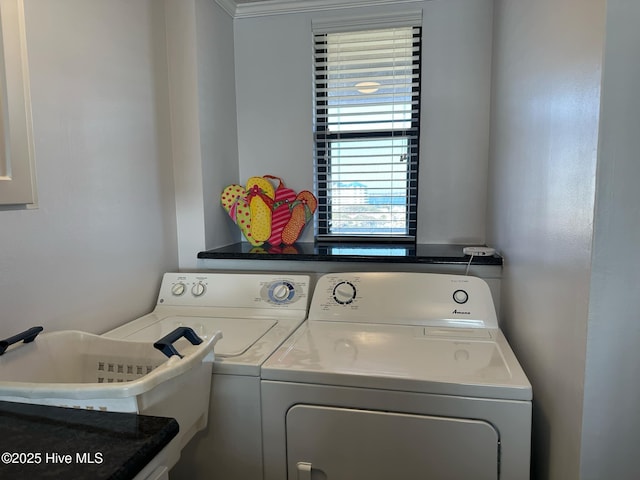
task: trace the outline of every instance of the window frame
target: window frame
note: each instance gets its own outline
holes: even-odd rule
[[[400,26],[413,28],[413,44],[419,46],[419,54],[413,61],[413,78],[418,77],[418,84],[411,87],[418,107],[411,113],[410,127],[406,128],[366,130],[331,132],[329,128],[330,119],[328,113],[329,100],[327,66],[314,66],[314,174],[315,188],[318,199],[318,210],[315,222],[315,238],[317,242],[338,242],[384,243],[391,242],[396,243],[415,242],[417,230],[419,153],[420,147],[420,107],[421,95],[420,90],[422,45],[422,24],[420,15],[420,21],[413,19],[400,25],[387,24],[363,25],[342,30],[338,27],[333,27],[327,32],[314,30],[314,56],[326,55],[327,51],[317,44],[316,37],[349,31],[370,31]],[[329,185],[332,165],[330,153],[331,143],[336,141],[373,140],[383,138],[396,139],[407,138],[407,151],[410,156],[415,155],[415,161],[408,161],[406,185],[406,210],[407,228],[405,234],[358,234],[352,235],[331,233],[332,209],[329,200],[330,189]]]

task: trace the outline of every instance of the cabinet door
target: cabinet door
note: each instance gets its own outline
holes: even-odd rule
[[[4,205],[15,205],[35,207],[37,201],[31,107],[24,6],[24,0],[1,0],[0,5],[0,207]]]
[[[297,405],[288,410],[286,423],[288,480],[384,480],[399,479],[451,480],[468,479],[481,480],[498,478],[499,458],[499,437],[497,431],[488,423],[483,421],[398,413],[304,405]]]

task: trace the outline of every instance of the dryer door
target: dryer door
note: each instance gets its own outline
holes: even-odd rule
[[[286,424],[288,473],[288,480],[360,480],[427,479],[432,480],[453,479],[496,480],[499,474],[499,435],[492,425],[483,421],[377,411],[304,405],[296,405],[288,411]]]

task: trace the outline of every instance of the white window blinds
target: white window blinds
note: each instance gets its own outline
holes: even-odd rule
[[[416,231],[420,102],[420,26],[315,34],[315,161],[316,191],[319,202],[316,230],[318,239],[374,239],[414,240]]]

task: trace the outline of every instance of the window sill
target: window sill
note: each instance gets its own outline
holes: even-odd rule
[[[291,246],[275,247],[268,245],[256,247],[244,242],[240,242],[226,246],[199,252],[197,258],[211,260],[243,260],[327,262],[397,263],[410,264],[468,264],[470,256],[464,254],[462,250],[468,245],[433,244],[381,244],[377,245],[369,244],[333,244],[297,243]],[[504,263],[502,257],[497,255],[473,258],[472,265],[483,265],[500,266]]]

